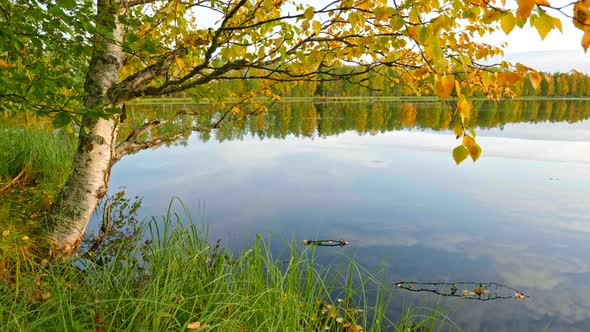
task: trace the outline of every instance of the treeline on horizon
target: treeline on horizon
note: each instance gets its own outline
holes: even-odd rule
[[[313,91],[315,96],[333,97],[354,96],[437,96],[429,86],[433,84],[428,79],[423,82],[423,88],[419,90],[414,90],[402,84],[388,84],[388,77],[397,77],[399,75],[392,71],[378,76],[374,76],[359,84],[343,81],[336,81],[316,83],[317,88],[314,90],[294,87],[294,91],[289,91],[285,89],[278,94],[283,96],[296,97],[298,93],[303,93]],[[542,73],[543,78],[539,87],[535,89],[528,78],[517,82],[511,89],[517,96],[532,97],[536,96],[551,97],[586,97],[590,96],[590,76],[576,71],[568,73]],[[473,89],[472,93],[472,97],[485,97],[484,93],[477,89]]]
[[[347,80],[342,78],[355,71],[355,67],[344,67],[332,70],[338,79],[330,80],[330,76],[320,75],[327,81],[297,82],[280,82],[269,85],[273,93],[282,97],[349,97],[402,96],[436,96],[432,87],[432,78],[418,79],[404,75],[390,68],[385,69],[381,68],[370,74],[350,75]],[[528,78],[518,81],[510,88],[516,96],[533,97],[537,96],[550,97],[590,97],[590,75],[575,71],[567,73],[542,73],[542,79],[539,87],[535,89]],[[247,80],[248,73],[244,73],[239,79],[214,82],[212,88],[218,91],[244,92],[249,91],[261,91],[269,83],[259,80]],[[206,93],[194,90],[170,95],[169,97],[187,97],[196,96],[206,98]],[[416,88],[412,88],[406,84],[398,83],[408,79],[420,81]],[[472,97],[487,97],[481,89],[473,88],[471,92]]]
[[[308,137],[324,137],[354,130],[359,134],[373,134],[404,129],[428,129],[437,131],[450,130],[462,124],[459,117],[454,115],[454,102],[431,102],[425,103],[395,102],[393,103],[291,103],[277,104],[267,112],[247,116],[213,132],[207,130],[197,133],[202,141],[213,139],[218,141],[239,140],[255,135],[261,139],[270,138],[284,138],[290,135]],[[519,101],[513,100],[499,103],[484,101],[475,101],[468,127],[476,129],[486,129],[500,127],[512,123],[568,122],[573,123],[590,118],[590,100],[570,101],[538,100]],[[128,109],[128,120],[132,127],[142,123],[147,119],[156,116],[164,119],[180,110],[186,109],[187,105],[179,104],[161,104],[159,105],[130,105]],[[208,110],[206,106],[192,106],[196,109],[202,109],[197,120],[187,117],[178,119],[148,134],[150,138],[171,135],[181,129],[200,125],[204,127],[215,120],[218,113]],[[123,138],[128,129],[124,126],[121,130]]]

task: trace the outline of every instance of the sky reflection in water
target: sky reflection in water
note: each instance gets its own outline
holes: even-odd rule
[[[443,303],[443,309],[451,311],[451,318],[467,331],[538,331],[551,322],[549,331],[590,331],[590,323],[590,120],[584,120],[574,123],[507,123],[502,128],[479,128],[477,140],[484,150],[477,164],[467,160],[457,167],[450,153],[458,143],[451,132],[425,129],[394,131],[362,136],[352,131],[324,137],[297,137],[288,134],[286,139],[263,139],[248,134],[243,140],[201,142],[194,134],[186,146],[164,147],[134,155],[118,163],[113,171],[110,191],[115,192],[125,185],[127,192],[145,197],[142,212],[146,216],[163,214],[172,196],[179,196],[195,217],[204,214],[212,239],[222,238],[226,245],[237,247],[253,242],[256,233],[273,233],[287,240],[330,238],[347,240],[352,245],[343,249],[325,248],[326,253],[344,251],[371,269],[380,266],[392,280],[441,281],[496,281],[522,290],[532,297],[524,301],[511,300],[485,303],[454,299]],[[417,300],[425,303],[434,297],[422,296]],[[401,308],[401,296],[393,305]],[[204,201],[207,210],[198,211]]]

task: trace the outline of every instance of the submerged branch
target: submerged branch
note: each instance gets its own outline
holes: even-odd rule
[[[514,298],[523,300],[529,296],[514,288],[494,282],[422,282],[402,281],[394,284],[398,287],[413,292],[424,292],[433,293],[441,296],[450,297],[458,297],[473,300],[486,301],[502,299],[510,299]],[[458,288],[462,288],[461,292]]]
[[[340,246],[345,246],[349,244],[347,241],[339,240],[304,240],[303,243],[304,245],[323,246],[331,247]]]

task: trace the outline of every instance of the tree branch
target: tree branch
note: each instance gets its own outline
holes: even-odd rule
[[[167,137],[157,138],[149,141],[138,143],[122,142],[115,150],[115,155],[113,158],[113,163],[119,161],[123,156],[131,154],[163,144],[173,142],[186,135],[192,132],[197,132],[205,130],[199,127],[194,126],[183,130],[174,135]]]

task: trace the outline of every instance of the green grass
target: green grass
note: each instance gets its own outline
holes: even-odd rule
[[[321,266],[316,262],[313,247],[286,246],[287,250],[276,256],[264,240],[258,236],[253,246],[235,255],[217,245],[209,245],[203,232],[193,225],[183,226],[178,215],[169,212],[163,219],[145,222],[142,227],[149,241],[142,237],[139,244],[123,241],[112,241],[107,259],[80,259],[59,263],[28,263],[27,274],[17,267],[13,278],[0,282],[0,331],[32,330],[47,331],[109,330],[154,331],[187,330],[189,324],[198,322],[209,331],[329,331],[361,331],[421,331],[448,330],[455,327],[439,312],[435,310],[423,317],[408,310],[397,323],[388,319],[388,306],[393,299],[392,287],[365,271],[351,259],[347,265]]]
[[[75,150],[75,140],[65,134],[52,132],[44,128],[14,128],[0,127],[0,231],[4,234],[0,245],[0,258],[17,255],[21,255],[31,247],[26,242],[38,242],[35,237],[39,230],[43,218],[69,173]],[[4,268],[12,267],[11,263]]]
[[[23,128],[0,128],[0,180],[4,181],[15,178],[27,165],[31,170],[29,176],[35,176],[32,180],[37,180],[40,182],[63,182],[67,176],[75,150],[75,141],[67,135],[63,133],[55,133],[45,129]]]
[[[0,193],[0,222],[35,219],[47,209],[68,176],[75,150],[75,140],[65,134],[52,132],[46,129],[24,128],[0,128],[0,189],[5,188]]]

